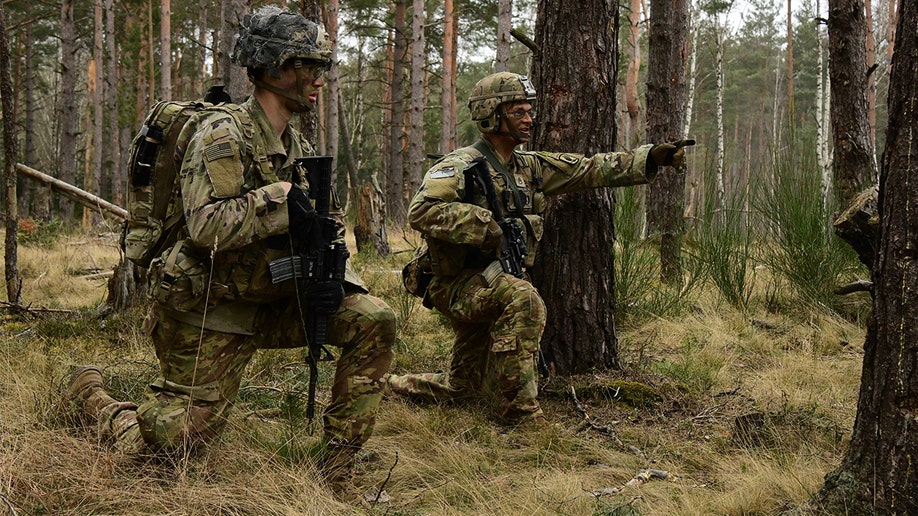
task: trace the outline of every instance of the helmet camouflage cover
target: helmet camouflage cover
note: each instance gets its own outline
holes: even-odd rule
[[[232,62],[247,68],[261,68],[270,70],[278,68],[287,60],[293,58],[301,58],[330,64],[331,46],[324,28],[300,15],[282,10],[275,6],[266,6],[246,16],[236,36],[235,45],[230,57]]]
[[[519,101],[533,101],[536,96],[535,89],[527,76],[509,72],[499,72],[482,78],[475,86],[469,98],[468,105],[472,120],[476,121],[480,131],[489,132],[497,130],[499,122],[498,106],[506,102]]]

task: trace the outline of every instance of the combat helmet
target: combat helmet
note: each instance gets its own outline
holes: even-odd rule
[[[331,46],[326,32],[322,26],[300,15],[282,10],[275,6],[264,6],[250,15],[246,15],[236,37],[234,48],[230,56],[232,63],[248,68],[250,75],[253,69],[266,69],[270,75],[276,75],[279,68],[287,59],[300,58],[324,64],[326,67],[330,66]]]
[[[507,102],[518,101],[533,101],[536,97],[536,91],[527,76],[509,72],[499,72],[485,77],[476,84],[469,98],[468,105],[472,119],[476,122],[479,130],[484,133],[496,132],[500,125],[500,113],[497,106]]]

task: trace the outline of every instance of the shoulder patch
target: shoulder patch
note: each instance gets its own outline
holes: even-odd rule
[[[431,171],[429,178],[433,179],[438,179],[452,177],[455,175],[455,167],[451,166],[446,167]]]
[[[581,156],[573,154],[567,153],[563,153],[558,156],[560,160],[570,164],[577,164],[580,160]]]
[[[232,157],[234,156],[234,152],[233,147],[230,141],[226,141],[209,146],[204,151],[204,156],[207,161],[214,161],[221,158]]]

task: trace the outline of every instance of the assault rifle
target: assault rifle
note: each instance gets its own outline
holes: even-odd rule
[[[349,254],[345,243],[338,241],[338,223],[330,214],[332,165],[333,157],[328,156],[296,158],[296,165],[304,167],[308,173],[309,192],[316,214],[309,242],[295,242],[295,255],[271,261],[268,266],[272,281],[276,284],[294,278],[306,287],[322,284],[323,288],[342,292],[346,264]],[[306,330],[309,346],[308,361],[310,368],[310,375],[307,408],[307,418],[312,420],[315,408],[315,387],[318,377],[317,362],[333,360],[333,356],[326,347],[328,320],[339,308],[341,299],[336,302],[309,302],[314,300],[307,299],[308,313]]]
[[[520,278],[524,278],[524,260],[528,253],[524,229],[517,218],[505,219],[496,191],[487,161],[483,156],[474,160],[471,167],[467,168],[465,172],[467,184],[474,184],[486,198],[488,206],[494,219],[502,230],[503,237],[500,255],[498,259],[504,272]],[[517,214],[522,217],[522,213]]]

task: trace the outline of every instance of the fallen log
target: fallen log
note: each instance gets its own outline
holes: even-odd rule
[[[16,166],[18,172],[27,177],[46,184],[50,186],[69,198],[83,205],[95,210],[99,210],[103,215],[107,215],[115,219],[120,222],[128,219],[128,211],[84,190],[27,166],[17,163]]]

